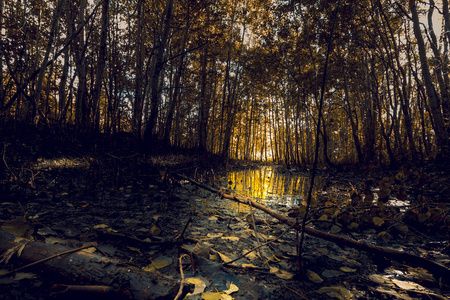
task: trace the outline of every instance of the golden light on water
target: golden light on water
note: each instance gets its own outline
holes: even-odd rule
[[[229,184],[228,188],[235,194],[255,199],[264,202],[274,202],[288,206],[297,205],[301,200],[307,196],[309,184],[309,176],[279,174],[272,166],[263,166],[262,168],[228,172],[226,179]],[[317,186],[321,188],[323,179],[317,180]]]

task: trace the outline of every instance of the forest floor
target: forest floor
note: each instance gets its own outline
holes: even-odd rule
[[[183,261],[184,278],[196,288],[187,299],[450,299],[449,279],[409,264],[390,261],[376,255],[307,235],[304,244],[302,276],[297,276],[296,244],[297,232],[264,213],[206,191],[174,175],[180,173],[216,188],[227,188],[228,183],[217,181],[218,175],[230,168],[257,167],[257,164],[232,163],[226,164],[214,157],[206,158],[194,155],[168,154],[145,157],[120,146],[87,148],[76,141],[56,145],[46,136],[23,137],[13,136],[4,139],[0,175],[0,223],[2,231],[49,245],[64,245],[75,249],[87,242],[97,242],[98,254],[116,259],[124,265],[133,266],[179,285],[181,278],[178,259],[184,252],[194,260]],[[327,232],[339,234],[375,245],[404,250],[450,268],[450,229],[449,211],[450,175],[447,168],[433,161],[421,169],[412,167],[396,170],[362,170],[343,172],[323,172],[329,181],[321,196],[324,204],[313,205],[311,226]],[[55,288],[55,284],[67,286],[100,284],[48,271],[44,262],[6,276],[2,275],[25,264],[17,255],[0,254],[0,299],[37,299],[102,298],[90,291],[80,292]],[[393,208],[388,205],[363,206],[354,202],[363,202],[367,190],[376,191],[379,198],[389,189],[386,202],[406,198],[415,202],[406,208]],[[271,239],[275,241],[224,267],[223,263],[239,257],[255,247]],[[295,215],[296,211],[273,203],[271,208],[283,214]],[[119,288],[117,282],[111,282],[113,288]],[[105,294],[104,299],[112,299],[111,294]],[[165,298],[173,299],[173,294],[168,293]]]

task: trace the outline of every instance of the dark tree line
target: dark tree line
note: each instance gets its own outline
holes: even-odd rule
[[[62,129],[71,128],[81,133],[112,135],[119,132],[129,132],[149,150],[164,147],[194,148],[232,158],[282,161],[288,164],[311,164],[315,132],[319,130],[322,163],[331,165],[349,162],[391,164],[404,160],[423,160],[437,155],[448,156],[450,108],[448,61],[450,26],[448,1],[433,2],[377,0],[341,1],[331,50],[321,126],[317,128],[318,100],[332,15],[338,1],[260,1],[136,0],[87,0],[13,1],[1,0],[0,116],[2,124],[17,122]]]

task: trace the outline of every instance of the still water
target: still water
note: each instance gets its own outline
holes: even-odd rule
[[[307,198],[308,190],[309,192],[310,177],[303,174],[297,175],[278,173],[273,166],[262,166],[261,168],[226,172],[227,173],[224,179],[228,182],[228,188],[237,195],[248,197],[265,204],[271,206],[275,204],[290,207],[297,205]],[[315,180],[313,197],[321,190],[325,183],[324,178],[316,176]]]

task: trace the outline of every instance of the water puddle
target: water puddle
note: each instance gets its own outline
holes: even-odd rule
[[[307,198],[310,180],[309,176],[303,175],[282,174],[276,171],[273,166],[262,166],[261,168],[236,171],[228,171],[224,179],[228,182],[228,188],[234,193],[238,195],[251,198],[257,201],[270,206],[275,205],[273,204],[289,207],[297,205]],[[325,179],[319,176],[315,180],[315,184],[313,197],[322,189],[325,183]]]

